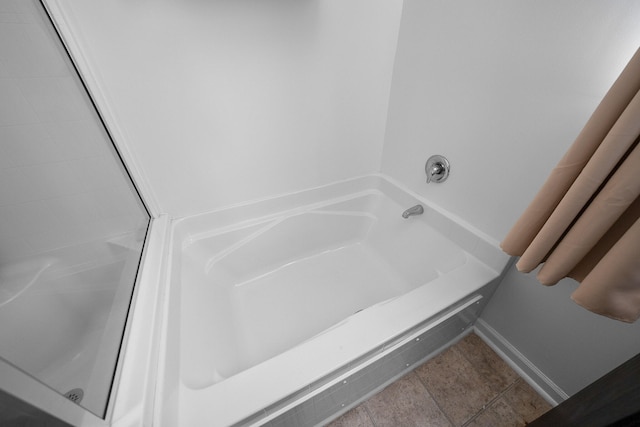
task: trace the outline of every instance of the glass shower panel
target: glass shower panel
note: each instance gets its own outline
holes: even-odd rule
[[[104,417],[146,234],[150,218],[68,56],[38,0],[0,0],[0,357],[98,416]]]

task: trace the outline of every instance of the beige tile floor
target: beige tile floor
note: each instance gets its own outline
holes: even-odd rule
[[[451,426],[488,427],[525,426],[552,407],[525,382],[494,352],[476,335],[470,334],[453,346],[409,373],[331,423],[327,427],[368,427]]]

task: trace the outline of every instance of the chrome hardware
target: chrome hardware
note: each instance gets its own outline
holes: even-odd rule
[[[448,178],[450,171],[450,164],[448,160],[443,156],[439,155],[434,155],[429,158],[426,163],[425,167],[425,171],[427,178],[427,183],[432,183],[430,182],[439,183],[443,182]]]
[[[418,215],[423,214],[424,210],[423,206],[418,204],[406,210],[402,213],[402,217],[406,219],[414,215]]]

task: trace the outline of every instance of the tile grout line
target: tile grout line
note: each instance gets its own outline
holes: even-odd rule
[[[500,392],[492,399],[479,411],[461,426],[464,427],[468,425],[481,415],[486,412],[486,410],[490,408],[493,404],[504,396],[509,391],[516,386],[516,384],[522,379],[518,378],[506,387]],[[505,399],[506,403],[509,407],[509,408],[513,410],[517,413],[510,403],[507,399]]]
[[[368,400],[361,404],[363,407],[373,427],[377,427],[377,423],[376,423],[374,418],[371,414],[366,404],[366,403]]]
[[[424,381],[421,376],[416,373],[416,376],[426,391],[429,396],[433,401],[438,409],[444,416],[450,424],[452,426],[456,427],[456,425],[451,419],[448,414],[444,411],[440,404],[433,395]],[[416,370],[412,371],[413,372]]]
[[[513,388],[521,379],[521,377],[517,376],[514,381],[509,384],[502,390],[492,399],[487,403],[475,414],[468,420],[462,424],[462,427],[467,426],[482,414],[498,400],[506,394],[506,392]],[[467,356],[466,352],[456,349],[459,354],[466,360],[468,361],[472,368],[477,370],[476,368],[476,364]],[[512,410],[514,409],[511,404],[507,400],[507,403]]]
[[[509,408],[515,412],[513,413],[515,413],[522,417],[523,421],[527,422],[524,415],[520,414],[517,409],[517,408],[514,407],[512,403],[509,399],[505,399],[505,401]],[[527,384],[525,380],[523,378],[519,377],[512,385],[512,386],[505,390],[504,393],[505,394],[509,391],[514,388],[519,384],[523,384],[521,383]]]

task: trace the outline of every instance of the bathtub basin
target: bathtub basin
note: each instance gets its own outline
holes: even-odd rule
[[[393,353],[408,341],[456,316],[465,318],[463,328],[472,324],[487,296],[487,287],[497,279],[508,260],[490,240],[380,174],[174,221],[173,229],[170,279],[159,398],[161,425],[262,425],[269,422],[279,426],[284,415],[314,398],[325,401],[327,390],[378,360],[394,360]],[[419,202],[426,208],[423,214],[404,219],[401,212]],[[306,418],[316,420],[331,415],[329,410]],[[446,341],[454,338],[458,331],[442,337]],[[292,425],[305,425],[297,419]],[[311,405],[317,413],[319,404]]]

